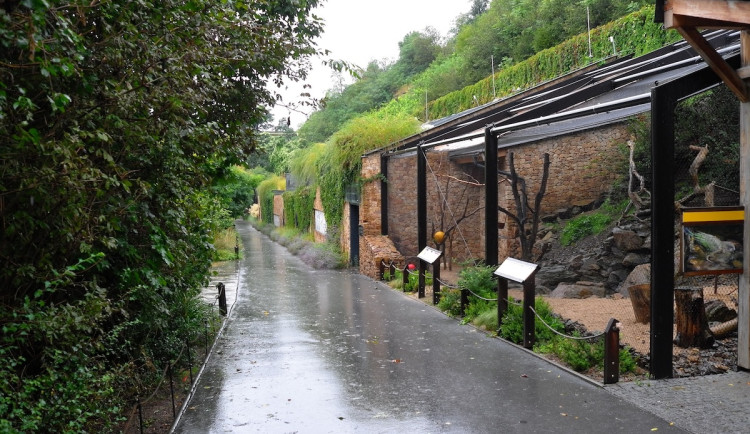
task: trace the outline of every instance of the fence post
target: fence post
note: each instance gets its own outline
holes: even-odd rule
[[[169,378],[170,382],[170,390],[172,406],[173,414],[173,420],[176,419],[176,413],[175,396],[174,392],[173,371],[173,364],[170,362],[168,369]]]
[[[142,405],[139,397],[138,396],[137,401],[137,406],[139,422],[139,430],[141,434],[144,432],[144,427],[142,409]]]
[[[209,342],[208,335],[208,320],[204,318],[204,323],[205,329],[204,327],[205,347],[205,356],[207,359],[208,355]]]
[[[219,309],[221,314],[225,316],[227,315],[227,303],[225,289],[225,285],[221,282],[220,281],[217,285],[219,302]]]
[[[464,288],[460,288],[460,295],[461,293],[460,302],[460,313],[462,317],[465,316],[465,309],[468,304],[468,290]]]
[[[508,309],[508,280],[502,277],[499,277],[497,287],[498,309],[497,315],[498,321],[498,332],[502,324],[502,319]]]
[[[611,318],[605,331],[605,343],[604,366],[604,384],[611,384],[619,382],[619,329],[617,319]]]
[[[384,280],[385,266],[383,259],[381,259],[379,265],[379,280],[382,281]]]
[[[535,341],[535,314],[532,308],[535,308],[535,289],[534,280],[533,278],[523,282],[523,321],[524,339],[523,346],[528,349],[532,349]]]
[[[418,298],[420,299],[425,297],[425,285],[426,263],[423,259],[419,259],[419,265],[418,270],[419,268],[418,283]]]
[[[409,281],[408,263],[405,262],[402,277],[403,282],[403,286],[402,288],[405,293],[407,290],[407,285]]]
[[[186,346],[188,362],[189,375],[190,379],[190,385],[194,384],[193,383],[192,362],[192,358],[191,354],[189,338],[186,338]]]
[[[393,280],[395,277],[396,266],[394,262],[392,261],[391,260],[389,268],[390,272],[390,280]]]
[[[441,295],[440,276],[440,262],[439,257],[433,264],[433,304],[436,305],[440,302]]]

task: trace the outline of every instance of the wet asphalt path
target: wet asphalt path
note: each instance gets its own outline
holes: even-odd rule
[[[400,431],[415,433],[510,433],[519,432],[582,433],[624,432],[628,433],[681,432],[676,427],[586,381],[498,339],[494,339],[384,285],[350,271],[315,271],[244,222],[236,223],[245,247],[237,301],[230,312],[228,323],[198,383],[195,394],[176,426],[176,433],[388,433]]]

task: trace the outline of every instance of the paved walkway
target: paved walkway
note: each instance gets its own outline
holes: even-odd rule
[[[565,433],[618,431],[629,433],[694,431],[693,410],[668,412],[680,408],[666,402],[692,402],[678,395],[693,388],[679,389],[658,381],[651,385],[620,384],[603,388],[504,341],[492,338],[382,284],[353,272],[313,270],[245,223],[237,223],[246,251],[241,262],[237,301],[231,311],[224,330],[195,389],[195,393],[173,431],[183,433],[240,432],[282,433],[417,432],[493,433],[536,432]],[[708,429],[700,428],[700,432],[731,432],[746,425],[709,425]],[[737,409],[729,419],[739,421],[745,412]],[[750,380],[737,374],[743,388]],[[747,404],[746,394],[737,398]]]
[[[708,376],[661,380],[651,380],[640,382],[623,382],[606,386],[606,390],[617,396],[659,416],[691,432],[703,434],[712,433],[750,433],[750,373],[742,371]]]

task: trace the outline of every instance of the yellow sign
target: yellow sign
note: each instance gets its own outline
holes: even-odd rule
[[[714,208],[715,209],[695,210],[684,210],[682,214],[682,220],[683,224],[698,223],[725,222],[736,222],[744,220],[744,209],[738,209],[734,208],[725,210]]]

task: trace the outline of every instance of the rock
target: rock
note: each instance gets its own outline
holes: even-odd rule
[[[650,257],[649,255],[630,252],[624,257],[622,261],[622,265],[626,267],[632,267],[643,264],[650,263]]]
[[[543,267],[536,273],[536,281],[537,285],[545,286],[551,288],[555,287],[562,282],[574,282],[579,280],[579,274],[573,270],[570,270],[566,265],[554,265],[547,267]]]
[[[591,272],[592,273],[598,273],[601,269],[602,268],[598,263],[596,259],[593,258],[585,260],[580,268],[581,271],[585,273]]]
[[[733,309],[729,309],[723,301],[719,300],[713,300],[706,302],[704,305],[708,322],[717,322],[721,323],[729,321],[737,317],[738,316],[737,312]]]
[[[634,268],[620,285],[617,291],[625,297],[629,297],[628,290],[630,286],[642,284],[646,284],[650,283],[650,264],[645,264],[639,265]]]
[[[576,255],[576,256],[570,259],[569,265],[571,269],[576,270],[580,269],[583,264],[583,256],[581,255]]]
[[[580,281],[573,284],[567,283],[561,283],[548,295],[552,298],[569,298],[580,299],[592,297],[605,297],[605,289],[603,285],[596,282]]]
[[[613,232],[614,245],[620,250],[626,252],[631,252],[637,250],[641,248],[643,244],[643,239],[634,232],[629,230],[619,230],[616,228]]]
[[[571,216],[570,210],[566,208],[556,209],[555,213],[559,219],[569,219]]]

